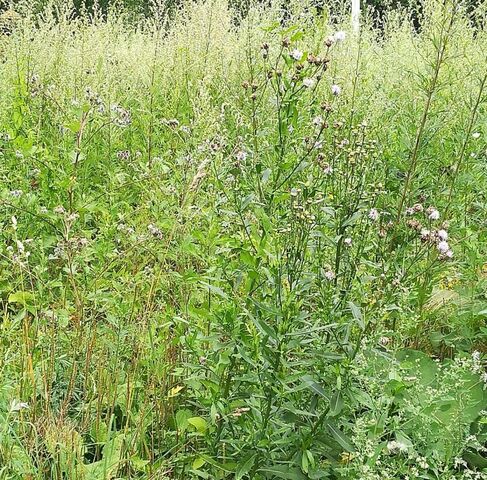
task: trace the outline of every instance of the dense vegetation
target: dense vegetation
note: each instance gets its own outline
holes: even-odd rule
[[[487,334],[487,61],[486,8],[464,9],[458,2],[429,0],[421,5],[421,29],[413,28],[411,16],[389,10],[379,31],[365,18],[359,35],[349,31],[348,4],[319,8],[305,1],[288,2],[284,17],[280,5],[249,6],[243,17],[221,0],[185,4],[167,20],[162,9],[135,24],[131,13],[118,7],[103,18],[73,17],[70,6],[34,14],[21,5],[8,33],[0,37],[0,207],[1,211],[0,282],[0,480],[217,479],[487,479],[487,375],[485,369]]]

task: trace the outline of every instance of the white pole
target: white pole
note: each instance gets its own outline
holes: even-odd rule
[[[360,0],[352,0],[352,15],[351,19],[352,23],[352,29],[354,33],[358,33],[360,26]]]

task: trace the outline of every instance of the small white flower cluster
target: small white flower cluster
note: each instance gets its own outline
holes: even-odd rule
[[[323,126],[324,122],[324,120],[322,116],[319,115],[314,117],[312,122],[315,126],[319,127]]]
[[[434,221],[438,220],[440,218],[440,214],[438,210],[432,206],[431,206],[427,208],[426,212],[429,220]]]
[[[453,258],[453,252],[447,240],[449,237],[447,230],[448,223],[444,222],[441,228],[435,229],[426,228],[416,219],[412,219],[407,222],[408,226],[418,231],[422,242],[429,243],[435,245],[439,253],[439,258],[445,260]],[[416,204],[406,209],[406,215],[411,216],[418,213],[425,213],[428,221],[433,222],[440,219],[440,213],[435,207],[431,206],[424,210],[423,206],[419,203]]]
[[[23,195],[23,191],[19,189],[15,190],[10,191],[10,195],[15,198],[19,198]]]
[[[236,159],[239,163],[244,162],[246,161],[248,153],[244,150],[239,150],[236,154]]]
[[[94,91],[90,86],[85,89],[85,98],[98,113],[103,114],[106,112],[106,107],[100,95]],[[78,102],[75,98],[72,103],[76,106]]]
[[[114,116],[112,120],[115,125],[123,128],[129,126],[132,122],[131,115],[129,111],[117,104],[111,104],[111,111]]]
[[[59,260],[68,258],[68,251],[75,252],[80,252],[83,248],[87,246],[89,242],[87,238],[81,237],[74,237],[68,241],[62,240],[58,241],[58,242],[54,248],[53,253],[48,256],[48,259],[52,261],[55,260]]]
[[[329,36],[326,40],[325,44],[329,47],[336,43],[340,43],[344,41],[345,40],[347,35],[345,31],[338,31],[333,34]]]
[[[132,227],[130,227],[123,223],[121,223],[117,225],[117,230],[120,232],[130,235],[136,232],[135,231]]]
[[[335,84],[334,83],[331,87],[331,91],[334,96],[339,96],[341,93],[341,87],[339,85]]]
[[[35,97],[41,92],[42,88],[42,84],[40,78],[38,74],[32,74],[31,76],[27,78],[27,85],[28,85],[31,97]]]
[[[39,168],[35,168],[31,170],[30,170],[28,174],[29,177],[33,179],[37,179],[40,175],[41,174],[41,170]]]
[[[368,217],[370,220],[374,221],[374,222],[379,220],[380,216],[379,211],[375,208],[373,208],[369,210]]]
[[[15,241],[16,246],[16,251],[13,246],[9,245],[7,248],[7,252],[12,255],[12,261],[20,266],[24,266],[31,254],[31,252],[26,249],[25,244],[31,243],[33,241],[30,239],[28,239],[23,242],[19,240]]]
[[[406,214],[409,215],[414,215],[415,213],[419,213],[423,212],[424,208],[422,204],[418,203],[417,203],[412,206],[413,207],[408,207],[406,210]]]
[[[66,211],[62,205],[57,205],[59,206],[54,207],[53,212],[56,214],[60,215],[64,215],[66,212]]]
[[[336,275],[334,271],[330,269],[329,269],[325,271],[324,274],[325,279],[331,282],[332,281],[336,278]]]
[[[147,228],[150,234],[154,237],[158,239],[162,239],[163,238],[163,234],[161,230],[159,228],[152,224],[149,224]]]
[[[391,454],[397,454],[405,452],[407,452],[408,448],[407,447],[404,443],[394,440],[388,442],[386,447],[388,452]]]
[[[302,51],[298,49],[294,49],[290,54],[291,58],[292,58],[296,61],[300,61],[301,60],[303,56],[303,52]]]
[[[126,160],[130,159],[131,154],[130,151],[126,150],[122,150],[117,152],[117,158],[120,160]]]

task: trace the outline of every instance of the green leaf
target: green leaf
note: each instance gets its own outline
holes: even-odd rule
[[[277,340],[278,337],[274,329],[262,319],[261,318],[257,318],[252,315],[250,315],[251,318],[253,322],[258,329],[261,333],[262,334],[271,338],[275,340]]]
[[[343,398],[341,391],[337,391],[332,397],[331,399],[330,406],[330,413],[333,417],[334,416],[338,415],[342,410],[344,405]]]
[[[353,302],[349,301],[347,303],[350,310],[354,319],[362,330],[365,330],[365,325],[362,314],[359,307],[354,304]]]
[[[302,473],[300,469],[294,468],[284,465],[278,465],[265,468],[258,470],[266,474],[271,474],[270,478],[276,479],[274,478],[289,480],[305,480],[306,476]]]
[[[329,396],[325,391],[322,386],[318,383],[311,377],[307,375],[306,375],[301,378],[302,382],[312,391],[322,397],[328,400],[329,400]]]
[[[332,425],[328,424],[328,427],[331,433],[334,438],[340,445],[344,450],[348,452],[352,452],[356,450],[355,449],[352,445],[350,439],[340,430],[336,427]]]
[[[34,296],[31,292],[22,291],[18,291],[9,295],[8,300],[9,303],[16,303],[24,305],[32,303],[35,297]]]
[[[205,282],[201,282],[202,284],[208,288],[210,292],[215,294],[219,296],[224,299],[228,299],[228,295],[220,288]]]
[[[463,454],[463,458],[467,461],[469,465],[475,467],[479,469],[487,469],[487,459],[475,452],[471,451],[467,451]]]
[[[206,462],[206,460],[200,456],[199,456],[195,458],[192,464],[192,468],[195,470],[197,470],[201,468]]]
[[[207,424],[206,420],[201,417],[192,417],[187,420],[187,421],[190,425],[194,426],[199,433],[203,433],[206,432],[207,428]]]
[[[235,480],[239,480],[250,471],[253,466],[255,462],[256,454],[252,454],[252,455],[246,457],[242,462],[238,464],[236,471],[235,478]]]

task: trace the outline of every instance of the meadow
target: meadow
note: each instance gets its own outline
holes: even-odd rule
[[[73,16],[69,2],[54,3],[36,13],[26,4],[4,14],[0,45],[0,480],[271,479],[331,479],[340,480],[487,479],[487,3],[466,10],[458,1],[425,0],[419,11],[389,9],[380,25],[364,10],[359,33],[351,30],[347,2],[331,2],[317,9],[311,1],[277,2],[236,11],[223,0],[190,1],[168,14],[160,4],[144,19],[119,6],[104,14]]]

